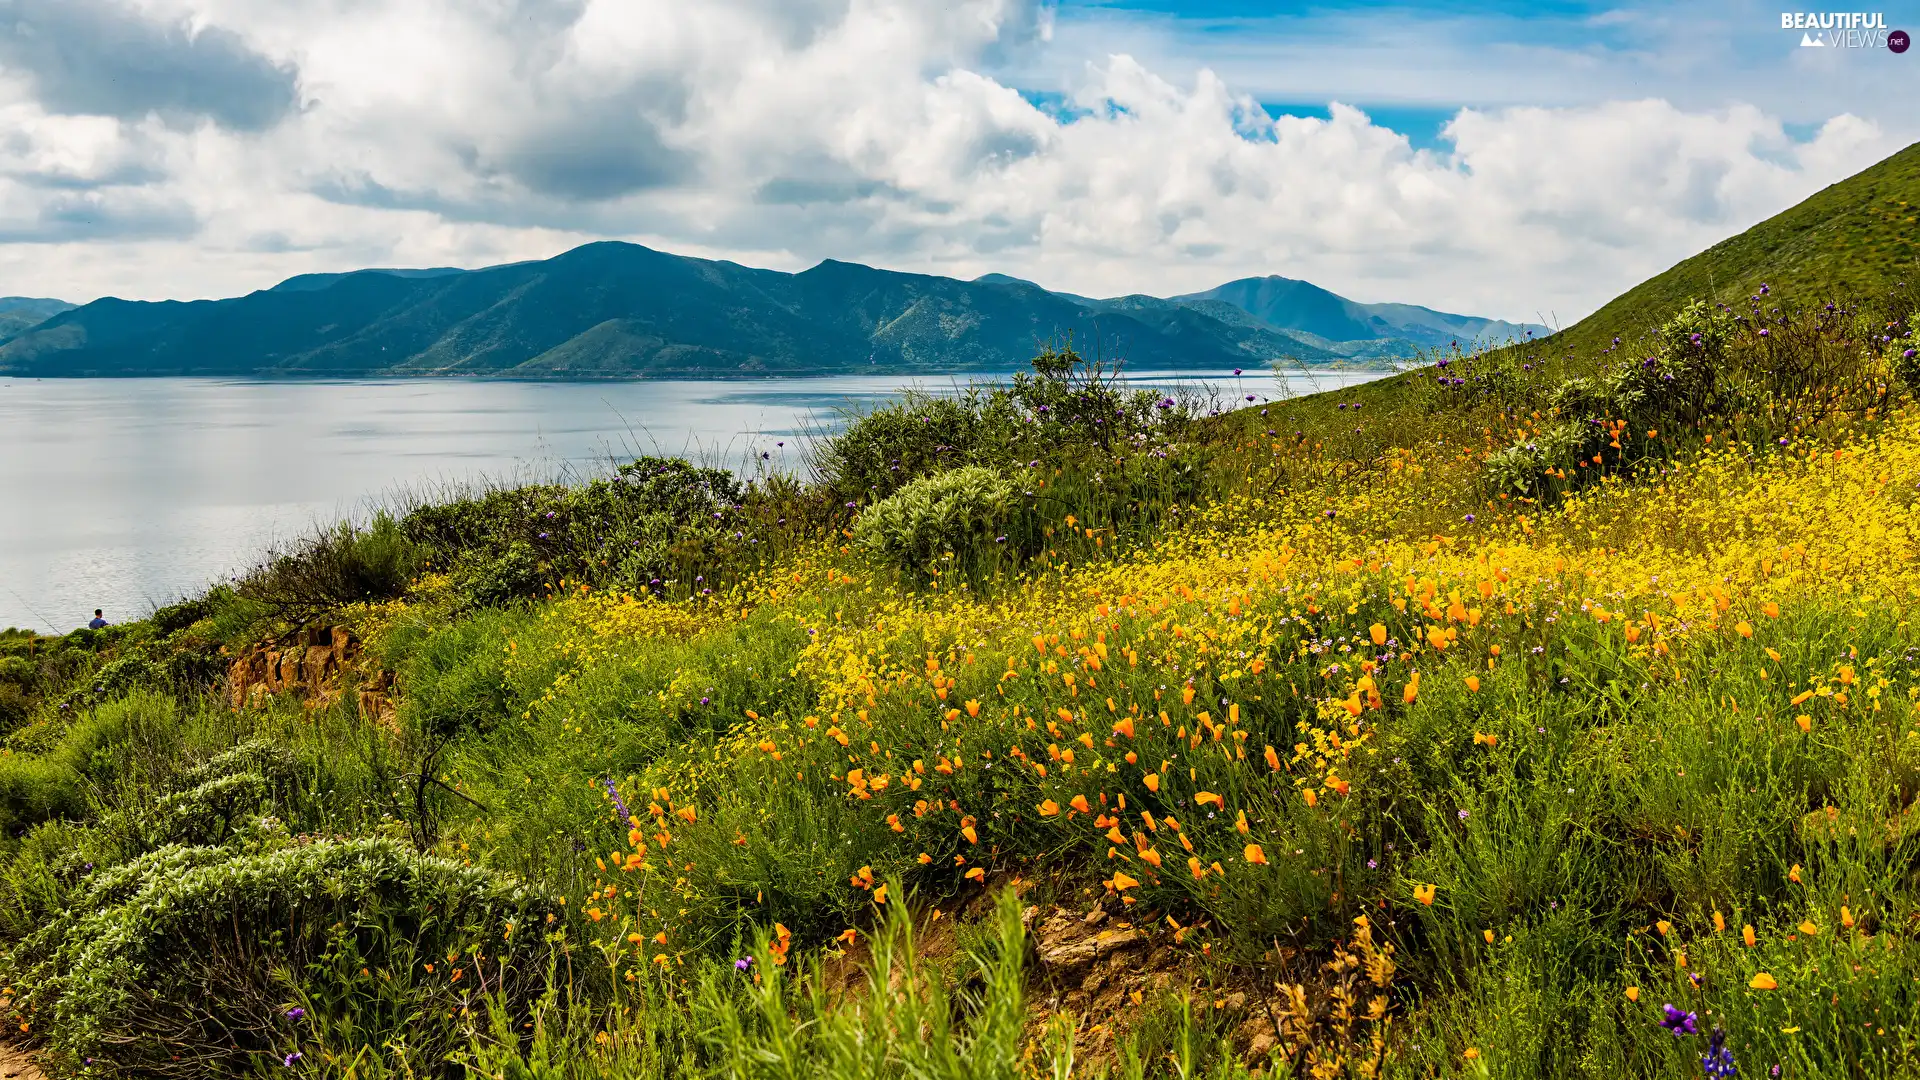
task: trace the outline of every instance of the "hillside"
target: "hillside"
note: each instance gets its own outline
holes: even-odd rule
[[[1068,337],[1139,369],[1208,370],[1260,367],[1282,358],[1297,363],[1345,361],[1345,355],[1244,320],[1225,321],[1185,305],[1153,300],[1088,306],[1014,279],[967,282],[936,276],[900,273],[829,260],[797,275],[685,257],[624,243],[588,244],[551,259],[481,269],[375,270],[336,275],[304,275],[243,297],[213,301],[137,302],[109,298],[57,315],[0,348],[0,373],[47,376],[185,375],[356,376],[466,375],[550,378],[1014,370],[1044,341]]]
[[[1859,173],[1826,188],[1793,207],[1715,245],[1636,286],[1550,340],[1583,355],[1603,347],[1616,335],[1629,340],[1660,324],[1676,310],[1696,298],[1731,303],[1750,295],[1764,282],[1776,293],[1809,299],[1868,298],[1904,281],[1914,283],[1920,270],[1920,143],[1916,143]]]
[[[75,305],[55,299],[20,297],[0,297],[0,344],[5,342],[52,316],[75,307]]]
[[[291,1076],[927,1080],[1321,1077],[1429,1080],[1703,1076],[1869,1077],[1920,1075],[1920,891],[1914,887],[1920,737],[1914,484],[1920,481],[1919,371],[1889,366],[1882,328],[1814,335],[1805,317],[1698,348],[1679,335],[1631,392],[1556,422],[1593,435],[1553,465],[1558,495],[1490,490],[1506,446],[1548,440],[1559,389],[1536,368],[1488,387],[1434,371],[1212,418],[1104,383],[1055,355],[1013,387],[887,405],[814,446],[809,480],[748,479],[654,457],[576,485],[478,489],[318,533],[235,581],[131,623],[53,637],[0,632],[0,1019],[56,1079]],[[1726,394],[1696,397],[1705,362]]]

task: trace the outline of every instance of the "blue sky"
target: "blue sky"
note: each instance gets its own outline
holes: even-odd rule
[[[242,293],[298,273],[376,266],[478,265],[544,256],[607,237],[793,271],[829,258],[966,277],[997,270],[1081,294],[1185,293],[1257,273],[1304,278],[1364,301],[1402,301],[1503,318],[1572,320],[1638,281],[1920,138],[1920,53],[1801,48],[1773,6],[1735,0],[1623,0],[1617,3],[1259,3],[1219,0],[348,0],[0,0],[0,294],[195,298]]]

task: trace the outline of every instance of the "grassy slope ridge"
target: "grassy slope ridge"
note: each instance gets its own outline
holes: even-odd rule
[[[1651,330],[1691,299],[1737,304],[1764,283],[1792,297],[1868,298],[1902,282],[1920,283],[1920,145],[1916,143],[1855,175],[1830,186],[1789,209],[1715,245],[1632,288],[1549,341],[1556,347],[1587,354],[1604,347],[1615,334],[1629,341]]]

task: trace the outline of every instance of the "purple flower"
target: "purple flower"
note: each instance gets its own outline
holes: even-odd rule
[[[1697,1034],[1697,1015],[1692,1012],[1684,1012],[1669,1003],[1663,1006],[1664,1017],[1658,1024],[1676,1037]]]
[[[1704,1077],[1710,1080],[1721,1080],[1735,1076],[1738,1072],[1731,1049],[1726,1044],[1726,1032],[1716,1025],[1710,1036],[1710,1045],[1708,1051],[1701,1059]]]
[[[613,780],[609,778],[603,782],[618,813],[620,824],[633,825],[633,819]]]
[[[752,955],[748,955],[734,961],[734,966],[737,971],[744,972],[750,971],[756,961]]]
[[[543,531],[538,534],[538,538],[543,540],[549,538],[549,533]]]
[[[703,696],[700,700],[700,704],[703,706],[710,705],[710,698]]]
[[[1908,359],[1913,359],[1916,354],[1916,349],[1910,348],[1903,351],[1903,358]]]
[[[1462,808],[1457,811],[1457,816],[1459,820],[1466,821],[1470,815],[1468,810]]]
[[[287,1010],[285,1014],[288,1018],[295,1020],[301,1019],[305,1014],[304,1008],[296,1006]]]
[[[1234,376],[1238,376],[1242,374],[1242,369],[1236,367],[1233,371]]]
[[[1464,515],[1466,523],[1473,523],[1475,520],[1475,515],[1471,514]]]
[[[283,1067],[291,1068],[294,1063],[302,1059],[303,1056],[299,1051],[288,1053],[283,1060]]]
[[[1770,332],[1767,328],[1763,328],[1758,331],[1758,335],[1763,337],[1770,336]]]

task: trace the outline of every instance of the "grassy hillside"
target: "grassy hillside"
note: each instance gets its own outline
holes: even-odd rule
[[[1920,1065],[1920,343],[1910,291],[1839,305],[1774,287],[1765,306],[1688,304],[1664,313],[1627,362],[1549,360],[1553,347],[1442,355],[1428,368],[1346,390],[1213,415],[1215,403],[1128,392],[1078,356],[1047,350],[1016,383],[953,400],[911,396],[814,445],[810,477],[742,476],[649,458],[577,487],[491,488],[337,527],[273,555],[233,584],[107,631],[0,635],[0,1013],[55,1076],[602,1077],[1313,1077],[1318,1078],[1909,1077]],[[1741,256],[1773,286],[1811,231],[1779,228],[1777,252]],[[845,296],[857,272],[833,267],[807,286]],[[843,316],[856,323],[893,303],[877,286]]]
[[[649,458],[587,486],[497,489],[328,531],[211,594],[107,631],[0,636],[0,1011],[57,1076],[617,1077],[1700,1077],[1703,1055],[1752,1075],[1896,1077],[1920,1071],[1919,633],[1920,429],[1911,311],[1834,318],[1815,310],[1758,326],[1701,308],[1671,323],[1653,360],[1586,383],[1459,358],[1412,377],[1210,419],[1206,404],[1131,395],[1056,352],[1013,387],[956,401],[911,398],[816,446],[812,479],[744,478]]]
[[[1554,348],[1571,348],[1582,354],[1597,352],[1616,335],[1631,340],[1654,328],[1692,299],[1740,305],[1763,284],[1790,297],[1873,298],[1902,281],[1920,288],[1920,160],[1920,144],[1915,144],[1850,178],[1834,184],[1788,210],[1714,246],[1631,289],[1551,340]]]

